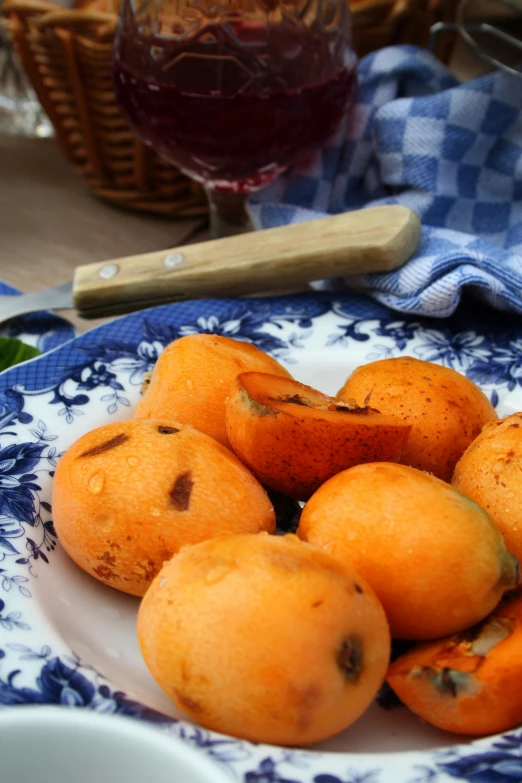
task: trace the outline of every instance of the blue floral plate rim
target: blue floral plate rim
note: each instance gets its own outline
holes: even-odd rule
[[[53,527],[50,493],[54,468],[64,448],[100,416],[126,418],[139,394],[140,382],[166,344],[182,334],[208,331],[254,342],[291,367],[308,371],[302,361],[308,348],[320,362],[323,356],[353,356],[367,360],[406,352],[459,369],[482,386],[499,410],[522,406],[522,326],[517,319],[492,311],[480,312],[462,308],[445,322],[398,314],[361,295],[321,293],[266,298],[199,300],[160,307],[115,319],[62,344],[43,356],[2,373],[0,383],[0,707],[24,704],[51,704],[124,714],[154,723],[160,730],[172,733],[224,764],[234,778],[252,783],[421,783],[453,779],[489,783],[522,779],[522,731],[467,743],[454,739],[446,744],[443,737],[425,749],[341,752],[289,749],[258,745],[219,735],[173,717],[125,693],[116,680],[69,646],[38,608],[48,600],[44,587],[66,567]],[[66,599],[65,590],[56,591],[57,598]],[[324,378],[325,364],[318,369]]]

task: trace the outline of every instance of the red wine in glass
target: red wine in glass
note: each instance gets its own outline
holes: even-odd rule
[[[134,129],[144,142],[190,177],[203,183],[211,199],[217,195],[242,194],[241,198],[268,183],[288,166],[309,152],[319,149],[336,130],[350,106],[355,82],[355,58],[337,28],[329,33],[290,23],[270,26],[260,21],[237,21],[203,25],[198,35],[175,41],[171,35],[139,36],[134,29],[121,26],[113,61],[115,90],[120,105]]]

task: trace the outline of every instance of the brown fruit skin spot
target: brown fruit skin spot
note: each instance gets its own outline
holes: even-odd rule
[[[178,511],[187,511],[189,507],[191,493],[193,485],[190,470],[178,476],[169,494],[172,502]]]
[[[109,581],[117,576],[108,565],[100,565],[93,569],[93,572],[103,581]]]
[[[362,639],[356,635],[352,635],[344,640],[337,654],[337,662],[343,674],[350,683],[356,683],[360,678],[363,668],[363,646]]]
[[[129,436],[124,433],[120,433],[104,443],[98,445],[80,454],[79,457],[91,457],[108,451],[124,443],[129,440]]]
[[[107,551],[101,555],[99,559],[105,562],[108,566],[112,566],[116,565],[116,557],[109,552]]]
[[[187,696],[180,692],[175,689],[174,693],[176,700],[188,710],[193,713],[197,714],[203,712],[203,708],[199,703]]]
[[[137,561],[134,569],[133,570],[133,575],[138,579],[147,583],[151,582],[158,572],[161,566],[156,564],[151,560],[144,560],[146,559]]]
[[[172,434],[180,432],[179,428],[172,427],[163,425],[159,425],[157,429],[158,433],[163,434]]]
[[[303,689],[290,688],[292,701],[294,702],[296,710],[296,729],[298,733],[302,733],[306,731],[311,723],[314,710],[321,702],[323,693],[321,687],[315,684],[311,684]]]
[[[152,372],[147,372],[144,376],[140,392],[142,396],[144,395],[150,385],[151,382]]]

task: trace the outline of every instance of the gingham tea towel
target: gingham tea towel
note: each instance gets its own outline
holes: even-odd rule
[[[493,307],[522,313],[522,79],[499,72],[461,85],[431,53],[416,47],[404,46],[386,48],[363,59],[359,66],[359,82],[352,118],[340,131],[335,140],[314,157],[251,198],[248,207],[254,226],[262,229],[369,206],[399,202],[415,210],[423,222],[423,241],[417,254],[396,272],[359,275],[351,279],[319,281],[315,286],[324,289],[354,288],[364,291],[395,310],[439,317],[449,316],[457,307],[464,287],[470,287]]]

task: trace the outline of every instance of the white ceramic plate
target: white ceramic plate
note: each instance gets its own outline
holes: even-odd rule
[[[181,738],[225,765],[233,776],[250,783],[418,783],[455,779],[479,783],[511,783],[522,780],[522,731],[474,742],[430,728],[402,707],[387,710],[377,702],[354,726],[331,740],[308,750],[255,745],[207,731],[185,720],[156,685],[141,659],[135,635],[136,599],[120,594],[87,576],[72,563],[58,545],[52,524],[51,493],[53,472],[60,455],[78,436],[103,423],[128,418],[138,400],[143,373],[151,369],[163,347],[176,337],[195,332],[212,332],[250,341],[277,357],[299,380],[328,393],[335,393],[355,366],[379,358],[408,355],[443,364],[466,374],[483,388],[502,416],[522,409],[522,329],[519,319],[490,311],[475,314],[467,309],[445,322],[402,316],[360,296],[316,294],[269,299],[205,300],[156,308],[119,319],[81,336],[38,359],[0,375],[0,705],[57,704],[135,716]]]
[[[0,711],[0,778],[3,783],[106,783],[144,783],[145,779],[157,783],[232,783],[227,772],[184,742],[156,731],[144,722],[139,722],[126,717],[103,715],[91,710],[66,710],[59,707],[42,705],[38,707],[25,706],[15,710]]]

